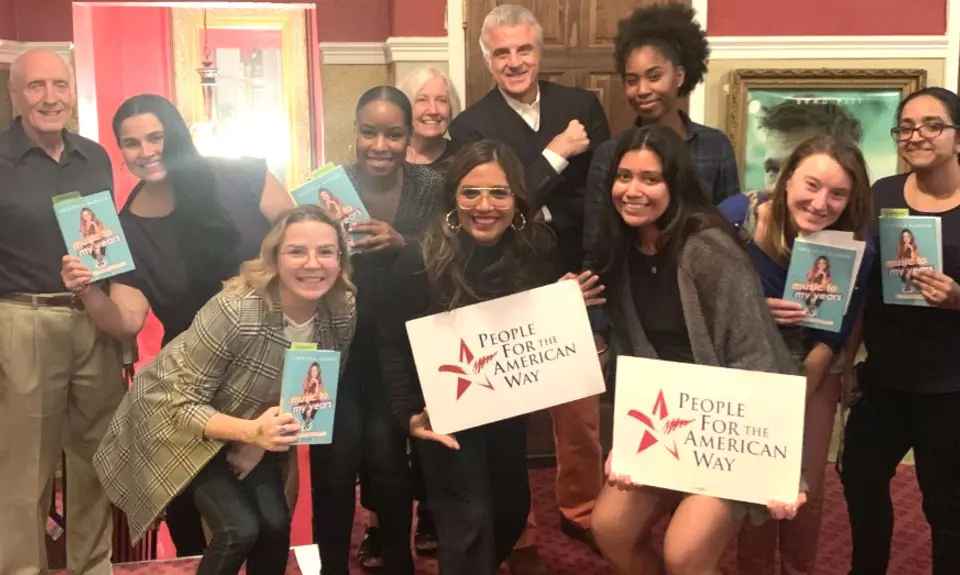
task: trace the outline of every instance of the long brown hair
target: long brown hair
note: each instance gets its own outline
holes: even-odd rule
[[[514,223],[525,219],[525,225],[507,228],[500,241],[503,248],[502,257],[484,271],[497,274],[505,280],[504,289],[514,293],[535,287],[548,249],[552,247],[555,238],[545,225],[534,223],[535,212],[530,195],[525,185],[523,165],[513,151],[503,143],[487,140],[482,140],[466,146],[455,155],[448,171],[442,196],[438,200],[437,213],[426,230],[422,241],[421,254],[430,284],[434,307],[446,311],[479,301],[479,297],[464,275],[467,263],[476,246],[459,228],[448,225],[454,220],[457,208],[456,197],[461,180],[478,166],[494,162],[502,168],[515,198],[515,210]]]
[[[770,204],[770,216],[766,223],[764,240],[774,251],[777,257],[790,258],[792,241],[797,233],[790,214],[787,199],[787,185],[800,163],[808,157],[819,154],[826,155],[837,162],[851,180],[851,186],[849,202],[840,217],[825,229],[853,232],[856,239],[863,240],[873,217],[871,186],[864,158],[859,148],[854,144],[843,138],[827,135],[819,135],[806,140],[797,147],[789,157],[773,189]]]
[[[347,293],[356,292],[350,278],[351,266],[345,234],[340,224],[317,205],[303,205],[286,210],[277,217],[272,228],[262,242],[259,257],[245,262],[241,266],[239,275],[224,283],[225,289],[243,290],[253,288],[269,306],[279,301],[279,278],[277,267],[279,253],[286,231],[291,225],[305,221],[314,221],[329,225],[336,231],[339,254],[339,274],[333,286],[323,298],[330,303],[331,308],[339,312],[345,311],[340,308],[345,305]]]

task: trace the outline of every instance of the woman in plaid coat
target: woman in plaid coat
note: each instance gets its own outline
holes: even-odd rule
[[[239,276],[228,282],[223,290],[201,309],[190,328],[164,347],[151,364],[140,371],[114,418],[93,462],[110,499],[127,514],[131,538],[138,541],[174,496],[184,491],[193,498],[212,536],[198,568],[198,575],[235,574],[246,560],[249,575],[282,575],[288,556],[291,511],[285,499],[283,471],[297,428],[292,415],[278,410],[284,353],[292,342],[317,342],[320,349],[339,350],[344,361],[355,329],[355,301],[345,240],[336,223],[316,206],[300,206],[280,216],[262,244],[260,258],[244,263]]]

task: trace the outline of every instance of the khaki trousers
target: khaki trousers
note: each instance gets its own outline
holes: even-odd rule
[[[0,572],[4,575],[34,575],[48,573],[44,531],[53,491],[55,470],[62,453],[66,453],[66,539],[67,569],[70,575],[107,575],[111,573],[112,508],[93,469],[92,458],[126,389],[122,376],[122,353],[120,343],[96,329],[84,311],[19,303],[0,299],[0,481]]]
[[[603,486],[603,464],[599,433],[599,395],[552,407],[549,411],[552,419],[556,453],[556,494],[558,507],[563,518],[582,529],[590,529],[590,518],[597,498]],[[520,549],[536,545],[535,531],[536,521],[531,508],[526,529],[514,548]]]

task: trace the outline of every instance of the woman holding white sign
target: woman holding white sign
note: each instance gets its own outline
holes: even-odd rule
[[[784,300],[794,240],[799,235],[809,235],[825,230],[851,233],[856,241],[864,241],[872,216],[871,190],[864,158],[855,144],[834,136],[822,135],[811,138],[800,144],[788,158],[773,190],[769,192],[748,192],[731,197],[718,208],[738,230],[760,276],[768,305],[790,350],[802,365],[807,382],[803,456],[809,490],[807,502],[792,521],[767,523],[746,530],[740,535],[738,558],[739,570],[742,575],[762,575],[774,572],[777,552],[785,573],[800,575],[814,573],[824,493],[824,477],[838,402],[841,397],[841,375],[844,365],[844,347],[856,321],[865,293],[872,262],[871,249],[866,250],[840,329],[835,332],[801,326],[807,316],[806,302]],[[807,283],[818,281],[811,276]]]
[[[408,321],[547,285],[557,280],[559,265],[553,261],[553,235],[546,226],[532,221],[536,212],[524,184],[523,166],[511,149],[497,142],[481,141],[467,146],[454,157],[447,178],[447,189],[440,201],[442,209],[418,246],[406,245],[386,283],[393,288],[393,301],[381,311],[380,363],[393,410],[399,422],[417,442],[426,485],[428,503],[442,538],[438,550],[440,573],[451,575],[494,575],[524,530],[531,500],[526,465],[526,418],[517,416],[460,432],[453,436],[434,433],[431,429],[405,325]],[[596,276],[587,271],[579,276],[570,274],[560,279],[578,279],[587,304],[602,302]]]
[[[612,342],[620,353],[630,356],[792,375],[799,371],[768,310],[750,259],[738,244],[731,227],[703,193],[686,142],[672,129],[655,125],[631,130],[620,142],[613,160],[601,234],[598,268],[608,289]],[[723,552],[746,521],[760,523],[774,517],[792,517],[806,498],[801,489],[795,502],[762,506],[634,484],[629,477],[612,476],[607,459],[608,484],[602,491],[593,514],[592,529],[602,552],[620,574],[671,573],[714,573]],[[646,543],[653,527],[664,515],[672,512],[662,558]]]

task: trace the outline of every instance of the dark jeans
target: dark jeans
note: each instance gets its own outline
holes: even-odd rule
[[[279,455],[268,452],[243,481],[237,478],[227,461],[225,448],[202,469],[186,489],[211,532],[211,542],[204,552],[196,575],[236,575],[245,561],[247,575],[283,575],[286,569],[290,545],[291,514],[285,498]]]
[[[413,499],[419,502],[418,513],[427,508],[426,492],[422,469],[422,466],[416,442],[411,442],[409,456],[411,476],[410,481],[411,492]],[[367,494],[371,491],[369,476],[365,468],[361,469],[359,484],[361,495],[361,504],[364,509],[376,513],[376,511],[373,507],[372,498]]]
[[[207,547],[199,512],[191,496],[187,493],[183,492],[172,500],[167,506],[165,520],[178,557],[192,557],[202,555]]]
[[[893,511],[889,488],[898,465],[911,447],[914,451],[916,475],[922,496],[923,511],[932,531],[933,575],[955,575],[960,573],[960,416],[960,393],[928,394],[909,393],[868,384],[863,395],[851,409],[846,428],[840,475],[849,512],[853,542],[851,575],[883,575],[887,573],[893,528]]]
[[[437,442],[417,440],[429,501],[429,509],[437,526],[438,540],[442,542],[438,549],[439,572],[444,575],[496,575],[499,566],[509,555],[525,528],[530,505],[530,495],[526,461],[526,418],[513,418],[455,434],[461,450],[452,450]]]
[[[354,344],[350,351],[350,356],[339,386],[332,444],[310,447],[314,537],[319,547],[323,575],[348,575],[351,536],[355,507],[356,480],[363,465],[369,478],[369,488],[365,494],[378,515],[384,548],[384,574],[412,575],[414,571],[410,542],[412,516],[409,471],[406,455],[406,436],[392,418],[382,386],[376,354],[366,346]]]

